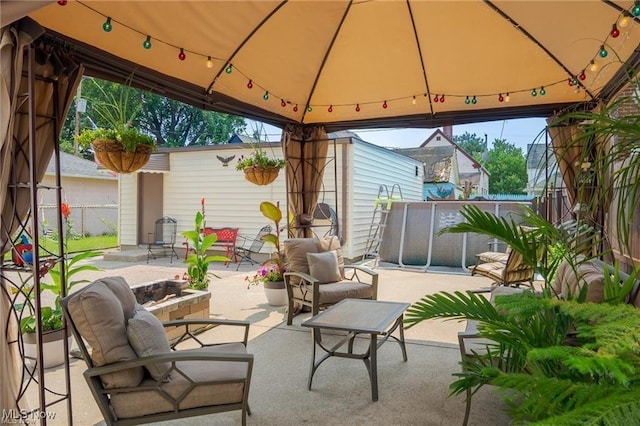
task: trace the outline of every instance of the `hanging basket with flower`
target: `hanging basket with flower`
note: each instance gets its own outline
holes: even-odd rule
[[[269,158],[260,145],[254,145],[254,150],[250,155],[240,157],[235,169],[244,171],[246,180],[257,185],[267,185],[273,182],[278,176],[280,170],[284,167],[286,163],[284,159]]]

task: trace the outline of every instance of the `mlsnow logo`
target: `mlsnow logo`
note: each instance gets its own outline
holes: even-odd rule
[[[0,419],[0,424],[34,424],[43,419],[52,420],[56,418],[56,412],[39,411],[41,410],[30,411],[23,409],[20,410],[16,409],[9,409],[11,410],[2,409],[2,415]]]

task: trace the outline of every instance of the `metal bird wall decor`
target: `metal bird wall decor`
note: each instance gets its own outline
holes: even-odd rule
[[[234,155],[227,157],[223,157],[219,155],[216,155],[217,159],[222,162],[224,167],[227,167],[229,162],[233,160],[235,157],[235,155]]]

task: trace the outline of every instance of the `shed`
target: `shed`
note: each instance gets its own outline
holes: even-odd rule
[[[210,146],[160,149],[158,155],[168,155],[168,170],[149,170],[146,166],[135,173],[120,176],[120,193],[119,238],[122,249],[135,247],[146,242],[156,219],[163,216],[175,217],[178,222],[178,234],[193,227],[195,213],[201,209],[201,200],[204,199],[205,219],[208,227],[238,227],[240,235],[252,237],[268,222],[259,211],[260,201],[279,202],[284,213],[287,202],[284,171],[271,185],[259,186],[246,182],[243,172],[236,170],[237,159],[250,154],[253,148],[248,144],[236,142]],[[338,218],[338,233],[343,244],[344,257],[354,260],[363,254],[374,211],[374,203],[382,186],[400,185],[405,201],[422,201],[423,168],[421,163],[400,153],[365,142],[352,132],[330,133],[330,144],[324,175],[324,184],[318,202],[328,205]],[[281,158],[283,154],[279,143],[263,143],[262,147],[270,157]],[[314,221],[313,230],[316,235],[323,235],[336,228],[323,221]],[[265,253],[272,248],[264,246]]]

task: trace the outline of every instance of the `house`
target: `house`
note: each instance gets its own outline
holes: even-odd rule
[[[110,171],[98,168],[96,163],[68,153],[60,152],[60,173],[62,193],[62,201],[67,203],[71,208],[70,222],[75,233],[83,235],[93,235],[112,234],[116,232],[118,215],[118,178]],[[52,190],[56,187],[56,177],[55,156],[50,161],[38,191],[38,216],[41,221],[41,230],[46,234],[50,228],[56,228],[56,220],[57,208],[56,191]]]
[[[254,185],[245,180],[243,172],[236,169],[237,159],[252,152],[252,145],[244,143],[227,143],[218,145],[183,148],[161,148],[144,167],[135,173],[120,176],[119,205],[119,231],[120,244],[123,249],[134,248],[147,242],[152,234],[154,221],[163,216],[170,216],[178,220],[178,235],[194,227],[194,216],[201,208],[201,199],[205,200],[205,220],[208,227],[237,227],[241,236],[254,237],[262,226],[269,222],[259,212],[260,201],[280,202],[282,210],[286,212],[287,198],[285,171],[281,172],[273,184],[262,186]],[[330,224],[323,220],[314,221],[313,230],[316,235],[323,235],[335,228],[342,241],[344,256],[350,260],[363,255],[373,215],[375,201],[382,186],[390,188],[398,184],[406,201],[422,201],[423,169],[421,163],[399,153],[365,142],[352,132],[340,132],[328,135],[331,139],[324,172],[323,187],[318,202],[326,204],[336,215],[338,224]],[[283,157],[280,143],[261,143],[266,154],[274,158]],[[264,246],[265,254],[272,248]]]
[[[558,188],[563,186],[562,178],[559,174],[555,156],[551,147],[546,148],[544,144],[539,143],[537,144],[527,144],[527,174],[528,178],[527,187],[527,196],[534,197],[544,196],[545,187],[554,187]]]
[[[396,151],[420,161],[424,164],[424,199],[456,199],[460,197],[469,198],[470,194],[483,195],[489,193],[489,172],[469,154],[457,145],[452,139],[451,127],[445,127],[444,132],[438,128],[420,147],[396,149]]]

